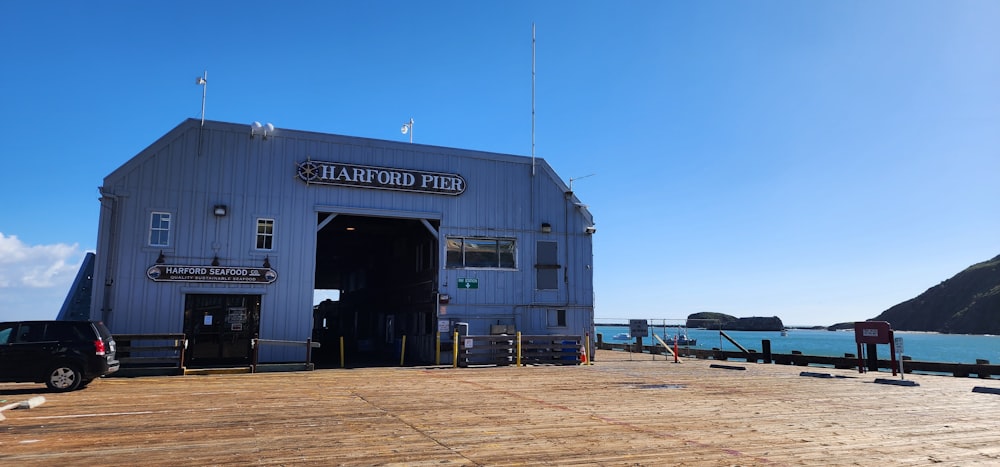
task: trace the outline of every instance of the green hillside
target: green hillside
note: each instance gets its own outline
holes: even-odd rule
[[[966,334],[1000,334],[1000,255],[990,260],[973,265],[949,279],[929,289],[915,298],[891,307],[873,319],[890,322],[895,330],[926,331]]]

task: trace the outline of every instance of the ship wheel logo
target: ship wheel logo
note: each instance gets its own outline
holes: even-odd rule
[[[306,182],[311,182],[316,180],[319,176],[320,169],[319,166],[311,161],[301,162],[298,166],[297,174],[300,179]]]

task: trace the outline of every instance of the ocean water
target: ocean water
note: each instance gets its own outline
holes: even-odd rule
[[[947,334],[895,331],[894,336],[903,339],[903,355],[919,361],[958,363],[976,363],[976,359],[987,359],[993,364],[1000,364],[1000,336]],[[785,337],[778,332],[725,331],[745,348],[762,352],[762,340],[770,340],[772,353],[790,354],[794,349],[807,355],[842,356],[846,353],[857,354],[854,331],[837,331],[790,329]],[[705,349],[717,348],[734,351],[739,350],[716,330],[687,328],[686,332],[689,338],[697,339],[696,348]],[[615,343],[625,343],[633,340],[614,339],[615,334],[628,333],[628,326],[597,326],[596,332],[603,335],[604,342]],[[663,337],[678,334],[678,327],[650,326],[649,331]],[[890,359],[890,346],[879,345],[877,349],[879,358]],[[645,337],[644,344],[656,341],[651,337]]]

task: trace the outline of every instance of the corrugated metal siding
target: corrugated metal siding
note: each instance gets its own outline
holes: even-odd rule
[[[517,239],[517,270],[441,269],[439,290],[454,297],[449,314],[503,320],[519,319],[534,333],[548,327],[544,319],[514,317],[533,306],[582,307],[592,315],[591,237],[582,233],[591,220],[588,212],[575,206],[576,198],[566,199],[565,186],[541,158],[534,177],[529,158],[313,133],[281,130],[267,140],[249,135],[249,126],[206,122],[200,156],[198,121],[188,120],[107,177],[103,188],[122,197],[117,207],[122,218],[115,247],[116,260],[111,275],[114,280],[110,326],[117,333],[181,332],[185,293],[249,293],[262,295],[261,338],[303,340],[311,334],[317,211],[338,209],[430,213],[441,220],[439,258],[444,265],[444,239],[448,236],[475,236]],[[296,165],[306,159],[461,174],[468,183],[464,195],[451,196],[305,184],[296,177]],[[279,277],[275,284],[260,286],[152,282],[144,276],[147,268],[153,264],[161,248],[147,246],[149,214],[156,209],[173,213],[171,245],[163,249],[168,264],[209,264],[216,251],[223,266],[259,266],[266,254]],[[559,242],[560,265],[568,270],[557,291],[535,291],[534,246],[537,239]],[[275,218],[274,251],[255,251],[256,217]],[[99,243],[108,251],[110,212],[103,208]],[[457,278],[479,278],[480,289],[457,291]],[[99,253],[95,284],[103,283],[109,274]],[[227,204],[230,214],[219,220],[210,212],[214,204]],[[101,308],[104,288],[95,286],[94,311]],[[552,233],[539,233],[541,222],[552,224]]]

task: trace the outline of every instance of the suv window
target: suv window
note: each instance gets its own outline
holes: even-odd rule
[[[44,333],[45,325],[41,323],[31,323],[29,324],[22,324],[18,331],[18,335],[15,342],[22,343],[44,342]]]
[[[48,324],[45,334],[45,339],[49,341],[58,341],[63,342],[72,341],[76,342],[80,341],[95,340],[95,335],[88,336],[83,333],[82,326],[75,323],[52,323]]]
[[[11,337],[16,326],[16,324],[11,324],[13,325],[0,326],[0,344],[8,344],[12,340]]]

